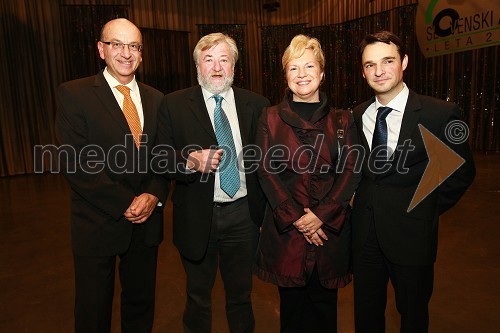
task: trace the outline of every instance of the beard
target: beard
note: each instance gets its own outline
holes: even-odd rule
[[[229,89],[232,86],[234,78],[234,73],[230,76],[226,76],[225,72],[223,71],[216,73],[224,76],[224,81],[223,85],[219,86],[215,86],[211,83],[210,78],[210,76],[215,73],[211,73],[206,76],[203,76],[198,69],[197,72],[197,77],[199,85],[207,90],[213,94],[218,94]]]

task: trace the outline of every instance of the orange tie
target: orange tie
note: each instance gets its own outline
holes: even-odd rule
[[[132,134],[137,148],[139,148],[140,144],[140,137],[142,133],[142,128],[141,124],[136,107],[130,95],[130,88],[122,85],[118,85],[120,86],[116,86],[117,90],[124,95],[124,99],[123,106],[122,110],[124,114]]]

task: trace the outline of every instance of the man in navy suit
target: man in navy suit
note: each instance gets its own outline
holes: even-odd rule
[[[429,320],[428,305],[433,289],[433,267],[436,258],[439,216],[454,205],[464,193],[473,180],[476,171],[467,141],[456,145],[445,134],[446,127],[450,122],[459,120],[459,108],[456,104],[417,94],[408,88],[403,81],[403,73],[409,62],[400,39],[391,32],[383,31],[365,37],[360,46],[363,76],[376,95],[354,109],[354,117],[364,149],[370,156],[363,161],[363,177],[355,194],[352,217],[353,239],[353,256],[355,319],[356,332],[385,332],[385,314],[388,280],[394,286],[397,309],[401,316],[401,332],[427,332]],[[414,208],[408,212],[409,207],[429,160],[418,125],[424,127],[465,160],[462,166],[457,170]]]
[[[248,149],[253,143],[258,118],[261,110],[270,103],[266,98],[247,90],[233,87],[234,67],[238,57],[237,45],[233,39],[221,33],[214,33],[200,38],[193,53],[198,75],[199,85],[169,94],[165,98],[166,109],[159,116],[159,143],[174,150],[172,155],[181,157],[170,171],[176,182],[173,196],[173,240],[180,253],[187,280],[187,301],[183,318],[184,332],[207,333],[211,331],[211,293],[218,267],[222,277],[226,294],[226,313],[230,332],[254,332],[254,319],[251,302],[252,276],[251,270],[255,255],[259,227],[262,223],[265,200],[258,184]],[[232,167],[234,171],[231,184],[236,186],[226,187],[224,173]],[[225,116],[224,125],[226,136],[221,136],[218,125]]]
[[[155,89],[136,81],[135,73],[142,59],[142,37],[138,28],[127,19],[116,19],[104,24],[98,44],[99,56],[106,61],[106,68],[97,75],[64,83],[57,89],[58,111],[56,119],[56,132],[59,140],[69,152],[64,161],[65,176],[71,187],[71,225],[74,260],[76,297],[75,306],[75,331],[83,333],[105,333],[111,331],[111,317],[115,275],[115,263],[118,256],[121,288],[121,331],[130,333],[151,332],[153,324],[158,246],[163,239],[163,218],[162,205],[167,197],[168,183],[148,168],[148,152],[152,149],[156,136],[157,114],[161,106],[164,94]]]

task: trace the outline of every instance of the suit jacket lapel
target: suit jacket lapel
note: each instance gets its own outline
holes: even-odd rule
[[[213,140],[217,141],[213,126],[208,113],[201,88],[201,86],[197,86],[190,90],[187,103],[189,107],[193,113],[199,121],[202,127],[213,139]]]
[[[144,119],[143,130],[143,134],[149,134],[150,128],[154,128],[154,122],[156,121],[156,117],[153,113],[152,108],[152,100],[153,99],[149,98],[150,92],[146,86],[139,82],[137,82],[139,87],[140,93]],[[149,137],[147,143],[155,144],[153,142],[149,142]],[[145,138],[142,139],[145,140]]]
[[[125,117],[113,94],[113,93],[101,71],[98,75],[97,73],[94,83],[95,92],[101,102],[105,105],[105,109],[108,111],[125,133],[129,134],[131,132]]]
[[[418,123],[420,116],[419,112],[418,112],[421,108],[421,104],[418,98],[417,94],[410,90],[407,103],[406,105],[399,136],[398,141],[398,147],[402,146],[405,141],[412,138],[414,134],[414,131],[418,129]]]
[[[367,156],[370,152],[370,147],[366,137],[363,130],[363,126],[362,117],[368,107],[369,106],[375,101],[375,97],[374,97],[368,101],[365,102],[358,107],[356,109],[353,115],[361,141],[366,150],[366,151]]]
[[[243,91],[236,87],[233,87],[233,89],[235,100],[236,108],[242,143],[243,147],[247,146],[249,137],[250,139],[250,134],[252,122],[253,113],[251,110],[247,110],[249,101],[247,99]]]
[[[400,159],[400,155],[404,152],[398,147],[403,147],[406,140],[411,140],[415,132],[418,128],[418,122],[420,117],[419,110],[421,109],[421,105],[416,94],[410,90],[410,92],[403,117],[401,126],[397,145],[392,157],[391,167],[384,175],[392,174],[397,171],[397,167]],[[378,179],[381,175],[377,176]]]
[[[421,104],[416,93],[411,90],[410,91],[403,118],[398,139],[397,147],[402,147],[405,141],[411,139],[414,134],[414,131],[418,129],[418,123],[420,115],[418,111],[421,109]],[[365,158],[369,156],[370,152],[368,142],[364,134],[363,129],[362,117],[367,108],[375,101],[374,97],[359,106],[354,113],[354,119],[360,133],[360,137],[365,148],[367,154]],[[390,174],[396,170],[397,162],[402,151],[397,148],[392,157],[393,163],[389,171],[381,175],[377,175],[376,178],[378,178]]]

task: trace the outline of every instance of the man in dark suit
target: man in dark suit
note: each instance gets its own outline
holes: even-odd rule
[[[436,258],[439,216],[454,205],[464,193],[475,177],[475,167],[467,142],[453,143],[447,135],[445,129],[450,122],[459,120],[459,107],[455,104],[416,94],[403,83],[403,73],[408,63],[408,57],[399,38],[391,32],[383,31],[365,37],[360,46],[363,77],[375,93],[375,97],[354,108],[354,116],[364,149],[369,155],[363,161],[363,177],[355,195],[352,217],[355,318],[356,332],[384,332],[387,285],[390,278],[395,291],[396,307],[401,316],[401,332],[428,332],[428,305],[433,287],[433,266]],[[465,163],[414,208],[408,212],[409,207],[429,160],[418,125],[424,127],[464,159]]]
[[[120,257],[119,270],[121,286],[121,332],[151,332],[153,323],[155,296],[157,253],[163,234],[163,221],[162,204],[166,199],[169,184],[162,177],[154,174],[148,167],[148,154],[154,143],[156,135],[157,115],[162,103],[164,94],[135,80],[135,72],[141,61],[142,37],[138,28],[127,19],[116,19],[106,23],[102,30],[98,47],[100,57],[106,61],[106,68],[97,75],[61,84],[57,92],[58,110],[56,121],[57,136],[68,154],[62,154],[65,175],[71,187],[71,225],[74,260],[76,297],[75,306],[75,331],[84,333],[110,332],[116,256]]]
[[[237,46],[232,38],[218,32],[202,37],[195,47],[193,55],[197,70],[199,85],[169,94],[165,98],[166,109],[159,116],[159,143],[175,150],[173,155],[181,158],[169,166],[175,168],[172,174],[176,181],[173,196],[173,240],[180,253],[187,279],[187,300],[183,320],[185,332],[202,333],[211,331],[211,292],[219,266],[226,293],[226,315],[231,332],[253,332],[254,320],[251,302],[252,276],[251,269],[255,254],[259,227],[262,221],[265,202],[255,176],[255,166],[251,166],[249,147],[252,143],[259,114],[263,107],[269,105],[269,100],[252,92],[232,86],[235,64],[238,58]]]

